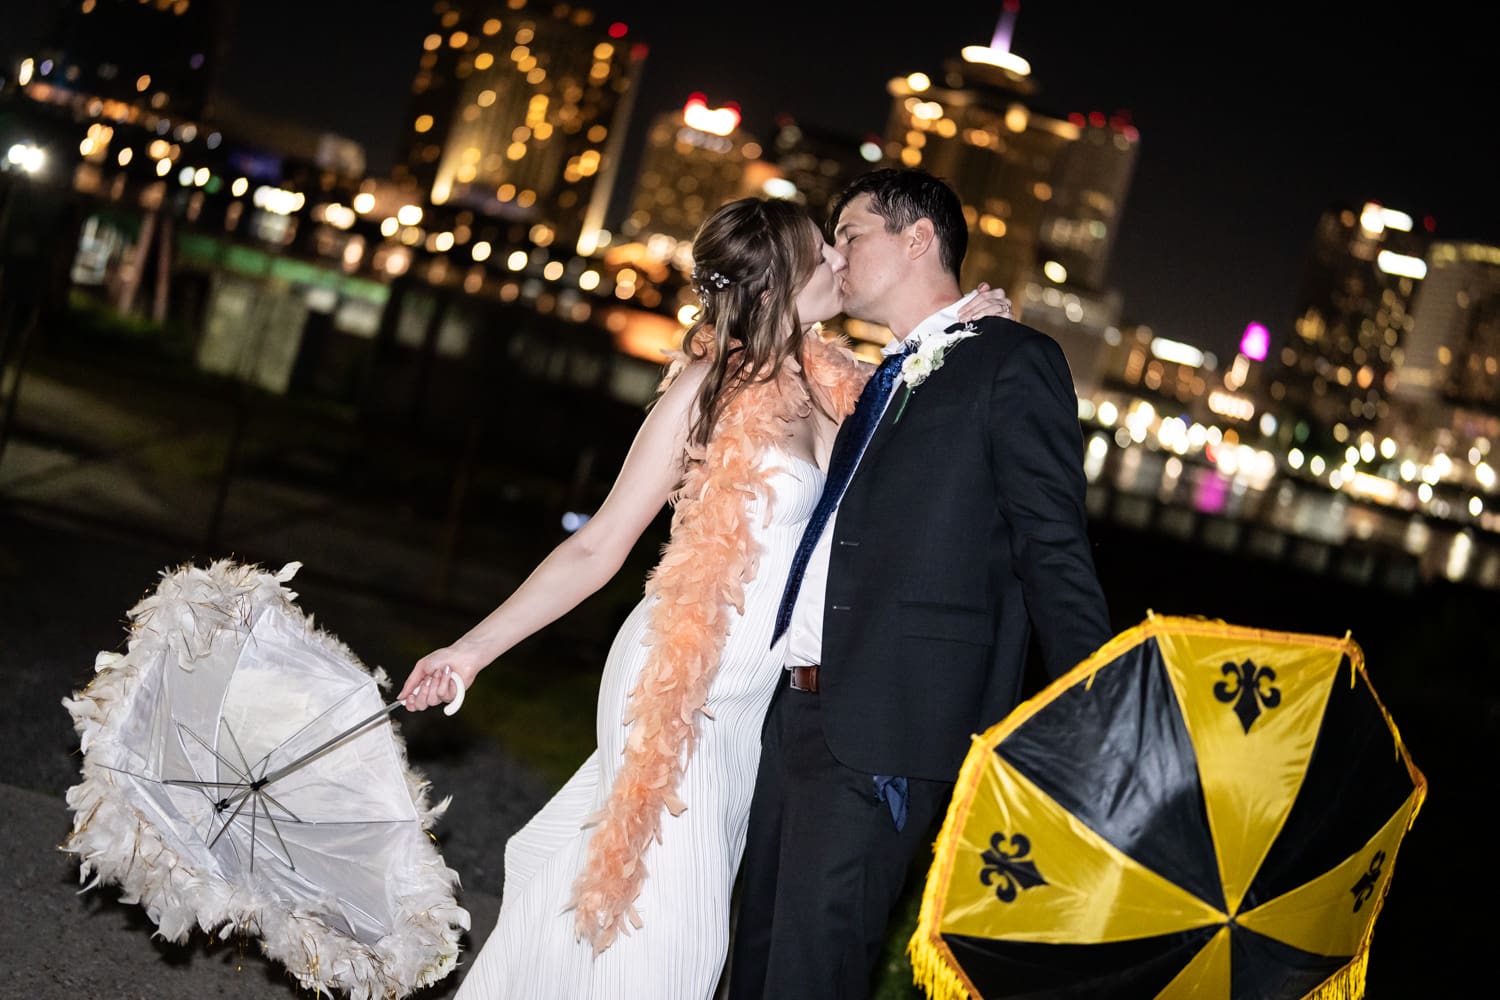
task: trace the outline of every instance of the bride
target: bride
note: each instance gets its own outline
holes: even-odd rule
[[[461,698],[481,670],[521,641],[564,615],[610,580],[665,503],[674,507],[669,538],[637,604],[613,640],[602,676],[596,715],[597,748],[563,787],[507,844],[500,918],[458,991],[459,1000],[652,997],[704,1000],[714,994],[728,950],[731,892],[744,845],[764,714],[782,674],[785,639],[770,642],[780,591],[803,528],[818,499],[833,438],[872,370],[839,342],[825,342],[817,324],[841,313],[843,261],[802,208],[785,201],[747,198],[725,204],[703,223],[693,243],[693,285],[703,304],[650,407],[611,490],[595,515],[544,559],[514,593],[458,640],[419,659],[399,695],[412,711]],[[982,286],[960,316],[1009,315],[1005,293]]]

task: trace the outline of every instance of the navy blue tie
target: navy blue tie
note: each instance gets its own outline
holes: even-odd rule
[[[772,645],[784,634],[789,626],[802,580],[812,553],[839,502],[866,447],[885,411],[886,404],[905,358],[916,347],[913,342],[905,351],[887,356],[866,384],[847,423],[836,441],[823,491],[796,550],[777,615]]]

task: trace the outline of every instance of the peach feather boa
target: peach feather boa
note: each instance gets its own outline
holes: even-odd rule
[[[851,412],[869,374],[841,341],[825,342],[816,330],[807,335],[800,363],[788,362],[774,380],[747,386],[725,405],[707,448],[690,451],[688,471],[674,497],[670,534],[659,562],[646,581],[646,594],[657,598],[648,618],[651,649],[638,682],[629,695],[624,722],[631,727],[622,764],[604,807],[585,822],[595,826],[584,867],[572,890],[576,934],[600,953],[613,943],[620,932],[643,926],[634,905],[647,874],[642,858],[652,841],[661,841],[663,810],[678,816],[687,806],[676,794],[677,785],[696,742],[698,714],[709,715],[704,706],[732,623],[731,609],[743,615],[744,585],[755,578],[760,552],[748,524],[748,505],[758,495],[771,496],[763,456],[787,437],[787,421],[804,412],[810,401],[804,380],[816,384],[839,420]],[[679,352],[660,387],[664,390],[685,366],[688,359]]]

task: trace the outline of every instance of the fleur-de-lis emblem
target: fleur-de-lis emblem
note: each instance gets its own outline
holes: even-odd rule
[[[1262,705],[1266,709],[1276,708],[1281,703],[1281,692],[1274,684],[1277,675],[1271,667],[1258,666],[1248,659],[1241,664],[1223,663],[1221,671],[1229,680],[1216,682],[1213,688],[1214,696],[1222,702],[1233,703],[1233,709],[1247,734],[1262,711]]]
[[[985,864],[980,873],[981,882],[986,886],[994,885],[995,896],[1001,901],[1008,903],[1015,899],[1019,891],[1047,884],[1032,860],[1026,857],[1030,852],[1030,839],[1021,833],[1008,838],[1005,833],[996,832],[990,839],[990,849],[983,851],[981,856]]]
[[[1380,877],[1385,855],[1385,851],[1377,851],[1371,861],[1369,868],[1360,878],[1350,890],[1354,898],[1353,912],[1357,913],[1372,894]]]

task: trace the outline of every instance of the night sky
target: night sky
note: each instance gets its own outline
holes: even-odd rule
[[[1375,200],[1435,223],[1437,236],[1500,243],[1500,198],[1496,197],[1494,78],[1482,69],[1494,61],[1487,36],[1462,5],[1291,4],[1169,5],[1187,16],[1130,4],[1022,2],[1012,49],[1030,61],[1040,92],[1034,102],[1044,112],[1128,110],[1140,133],[1140,154],[1110,272],[1124,296],[1127,319],[1149,323],[1158,333],[1227,353],[1248,321],[1264,321],[1278,339],[1289,331],[1308,244],[1320,211],[1337,204]],[[888,110],[887,79],[919,70],[934,74],[965,45],[988,43],[1000,14],[1000,2],[907,5],[923,15],[897,22],[871,3],[599,1],[587,5],[650,47],[625,164],[632,164],[648,119],[702,90],[712,104],[738,102],[748,131],[769,141],[777,113],[853,135],[883,132]],[[372,172],[388,169],[404,126],[404,106],[432,8],[426,0],[244,0],[223,87],[249,108],[339,132],[365,144]],[[0,52],[19,53],[40,30],[48,0],[7,0]]]

